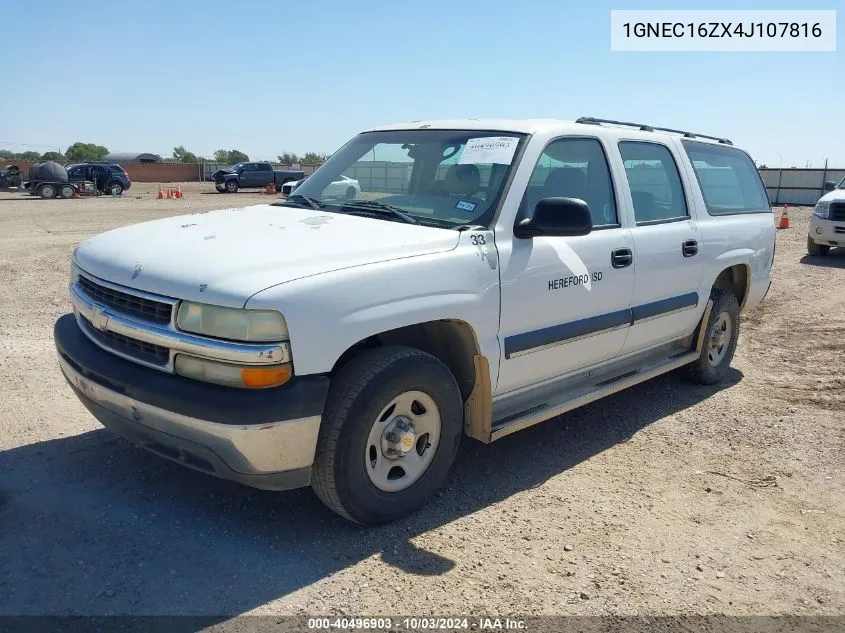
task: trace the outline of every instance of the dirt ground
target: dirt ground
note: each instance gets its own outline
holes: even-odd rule
[[[256,491],[186,470],[135,448],[104,431],[66,387],[57,364],[51,336],[54,320],[70,309],[66,288],[72,247],[87,236],[127,224],[179,213],[264,202],[270,197],[255,193],[216,195],[209,185],[185,184],[183,200],[154,200],[154,185],[138,183],[122,198],[42,201],[15,193],[0,193],[0,614],[195,614],[420,615],[489,614],[494,616],[544,614],[845,614],[845,248],[818,259],[805,255],[809,208],[789,208],[792,228],[778,232],[774,285],[760,310],[744,317],[734,368],[724,384],[711,388],[687,384],[674,375],[665,376],[488,446],[466,440],[446,489],[418,515],[388,526],[365,530],[333,516],[307,489],[284,494]]]

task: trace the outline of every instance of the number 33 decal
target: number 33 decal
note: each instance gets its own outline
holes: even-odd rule
[[[474,245],[482,245],[486,244],[484,235],[476,234],[470,236],[471,242]]]

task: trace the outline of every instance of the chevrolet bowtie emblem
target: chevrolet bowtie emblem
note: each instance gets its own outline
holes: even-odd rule
[[[92,316],[91,321],[93,326],[100,331],[105,331],[109,321],[109,316],[103,312],[103,308],[95,305],[92,310]]]

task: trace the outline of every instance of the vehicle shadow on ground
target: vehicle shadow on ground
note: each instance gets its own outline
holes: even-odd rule
[[[21,197],[0,197],[0,202],[15,203],[26,201],[38,201],[43,199],[39,196],[34,196],[21,194]]]
[[[805,255],[799,260],[803,264],[822,267],[837,268],[845,268],[845,248],[832,248],[826,256],[815,256]]]
[[[446,486],[438,496],[416,515],[385,526],[365,528],[343,521],[324,508],[309,489],[283,493],[257,491],[190,471],[134,447],[102,429],[0,452],[0,595],[0,614],[74,614],[83,615],[134,614],[220,614],[221,621],[281,598],[375,555],[411,575],[438,575],[454,567],[456,562],[416,547],[409,539],[532,488],[629,438],[648,425],[704,400],[742,380],[742,373],[732,368],[723,384],[710,387],[689,384],[674,374],[663,376],[487,446],[466,439]],[[508,515],[509,525],[519,519]]]

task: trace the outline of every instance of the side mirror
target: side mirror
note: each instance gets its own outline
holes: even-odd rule
[[[825,181],[823,187],[823,188],[825,192],[829,192],[835,190],[836,186],[836,183],[832,181]]]
[[[588,205],[582,200],[574,198],[556,197],[550,197],[539,200],[534,209],[533,216],[519,221],[515,227],[514,233],[517,238],[524,239],[529,239],[536,236],[578,236],[590,234],[592,227],[592,221]]]

